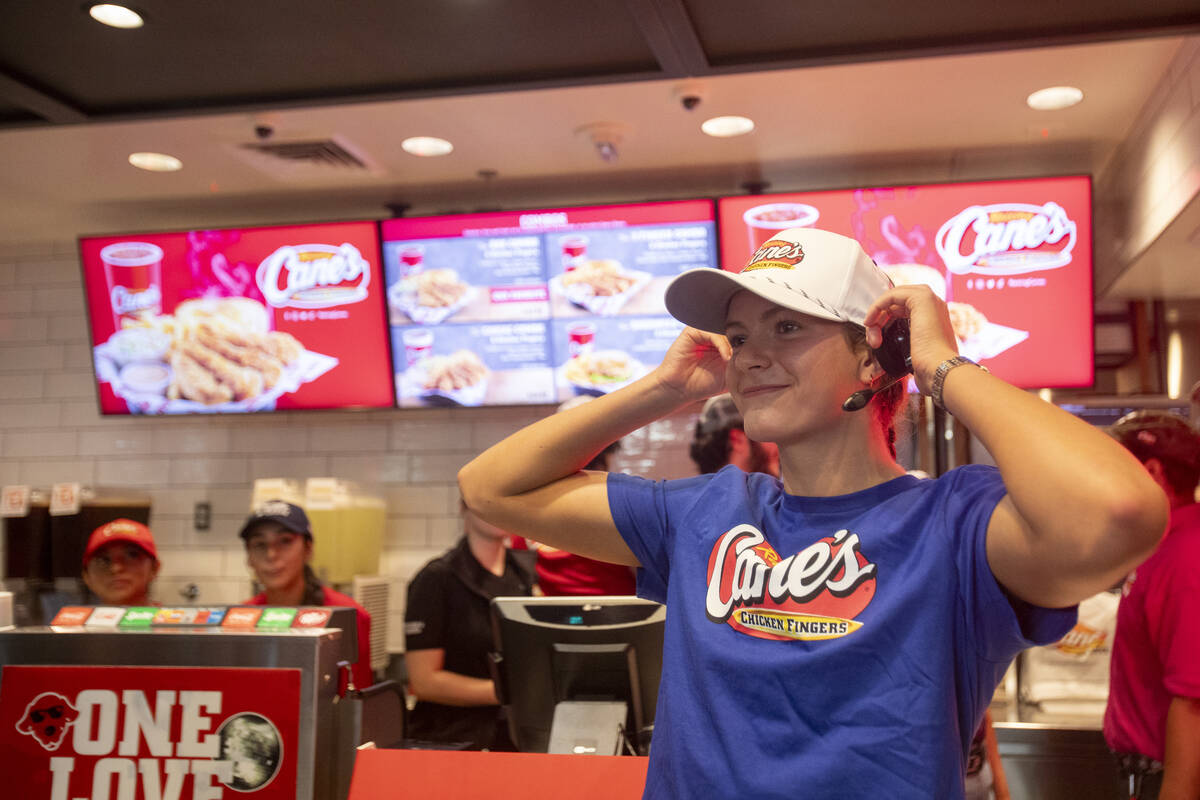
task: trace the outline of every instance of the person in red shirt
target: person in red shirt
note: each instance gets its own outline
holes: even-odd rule
[[[299,506],[278,500],[271,500],[261,505],[251,514],[239,532],[246,549],[248,565],[265,591],[246,601],[246,605],[297,606],[334,606],[355,608],[357,615],[358,657],[352,668],[355,688],[364,689],[372,685],[374,680],[370,665],[370,614],[352,598],[322,584],[308,564],[313,552],[313,535],[307,515]],[[343,684],[339,692],[344,694],[346,688]]]
[[[88,589],[105,605],[136,606],[152,605],[149,596],[150,586],[160,569],[154,538],[149,528],[138,522],[122,518],[102,525],[93,531],[84,550],[82,578]]]
[[[1138,798],[1169,800],[1200,797],[1200,612],[1200,505],[1194,497],[1200,474],[1200,433],[1181,417],[1162,411],[1139,411],[1121,418],[1109,432],[1135,455],[1167,495],[1170,505],[1170,525],[1157,550],[1128,576],[1122,588],[1111,661],[1109,698],[1104,721],[1104,737],[1119,761]]]

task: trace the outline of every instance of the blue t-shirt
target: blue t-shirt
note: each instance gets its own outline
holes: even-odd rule
[[[962,798],[965,755],[995,687],[1013,656],[1028,645],[1058,640],[1075,624],[1075,609],[1047,610],[1010,600],[990,572],[985,553],[985,528],[1005,488],[995,468],[969,465],[932,481],[903,476],[860,492],[834,497],[800,497],[786,494],[777,479],[728,467],[713,475],[661,483],[613,473],[607,481],[610,508],[619,531],[640,562],[638,595],[668,605],[663,664],[645,798]]]

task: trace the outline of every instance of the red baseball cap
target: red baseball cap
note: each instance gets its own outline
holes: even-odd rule
[[[123,518],[119,518],[103,525],[94,530],[89,539],[83,555],[83,566],[86,567],[90,560],[99,549],[112,542],[127,542],[138,546],[157,561],[157,554],[153,535],[148,527],[138,522]]]

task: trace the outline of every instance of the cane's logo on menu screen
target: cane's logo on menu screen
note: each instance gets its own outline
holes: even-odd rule
[[[712,623],[726,623],[743,634],[776,641],[837,639],[857,631],[863,625],[855,619],[875,597],[877,568],[861,553],[858,535],[843,529],[812,544],[793,555],[782,559],[757,528],[744,523],[729,530],[716,541],[709,560],[706,612]]]
[[[1077,236],[1076,223],[1069,218],[1064,208],[1057,203],[1048,202],[1043,205],[1019,203],[1003,203],[968,207],[944,223],[937,233],[935,245],[948,270],[957,274],[1011,275],[1058,268],[1070,263]]]
[[[756,251],[748,264],[743,271],[750,271],[767,268],[777,268],[792,269],[805,258],[801,244],[777,239],[770,239],[762,244]]]
[[[321,244],[290,245],[279,248],[261,262],[256,273],[257,283],[265,298],[272,307],[324,308],[358,302],[368,298],[367,288],[370,282],[370,265],[353,245],[344,243],[337,247]]]
[[[30,702],[21,718],[16,724],[18,732],[31,736],[47,751],[58,751],[69,729],[79,717],[79,712],[64,696],[56,692],[42,692]]]

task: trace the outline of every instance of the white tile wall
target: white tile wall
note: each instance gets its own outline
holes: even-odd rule
[[[0,248],[0,334],[0,485],[26,483],[42,487],[65,481],[136,488],[152,497],[152,522],[164,567],[154,587],[159,602],[183,602],[180,591],[192,583],[200,589],[199,602],[234,603],[248,598],[251,586],[237,532],[248,510],[253,478],[334,476],[374,485],[387,502],[388,517],[381,571],[393,579],[389,648],[402,648],[402,617],[407,580],[422,566],[454,543],[460,534],[456,471],[483,448],[553,409],[547,408],[393,410],[359,413],[293,412],[230,418],[103,418],[98,415],[75,243],[31,243]],[[685,415],[633,440],[616,467],[665,477],[692,474],[684,447],[670,438],[690,430],[691,417]],[[212,505],[212,528],[203,532],[193,529],[193,509],[201,500]]]

